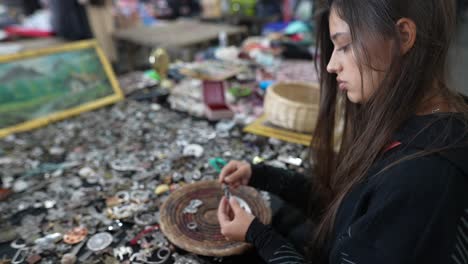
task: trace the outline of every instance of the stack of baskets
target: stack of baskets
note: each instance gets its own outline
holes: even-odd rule
[[[264,111],[268,121],[277,126],[296,131],[306,133],[310,133],[314,130],[318,115],[320,96],[319,86],[315,84],[301,83],[296,83],[292,82],[286,83],[285,82],[275,84],[268,88],[264,104]]]

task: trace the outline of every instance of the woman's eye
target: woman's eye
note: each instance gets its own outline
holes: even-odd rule
[[[344,52],[348,51],[348,50],[350,46],[350,44],[346,45],[338,49],[338,51],[343,51]]]
[[[349,44],[339,49],[339,51],[343,51],[344,52],[348,51],[350,45]]]

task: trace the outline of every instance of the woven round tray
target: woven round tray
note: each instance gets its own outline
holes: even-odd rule
[[[314,130],[318,114],[320,95],[319,87],[316,85],[304,83],[284,82],[275,84],[268,88],[264,103],[264,110],[268,121],[275,125],[288,129],[296,131],[309,133]]]
[[[220,228],[217,216],[217,209],[221,198],[223,194],[220,183],[213,181],[207,181],[186,185],[173,192],[163,204],[160,210],[160,222],[161,230],[170,241],[175,245],[185,250],[199,255],[220,257],[241,254],[250,248],[250,244],[239,242],[227,241],[224,236],[220,233]],[[242,199],[250,206],[252,213],[260,219],[260,221],[267,224],[271,222],[271,209],[265,202],[258,191],[251,187],[241,186],[236,190],[232,189],[230,193]],[[184,208],[188,206],[193,199],[200,199],[203,203],[195,214],[183,213]],[[191,230],[186,226],[192,222],[196,222],[198,226],[196,230]]]

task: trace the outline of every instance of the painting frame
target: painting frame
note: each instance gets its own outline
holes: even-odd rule
[[[2,138],[15,133],[24,132],[47,125],[47,124],[58,121],[86,112],[121,101],[124,97],[123,93],[120,87],[112,67],[104,53],[95,40],[85,40],[40,49],[23,51],[15,54],[4,55],[0,56],[0,64],[15,62],[22,60],[33,59],[56,54],[86,50],[94,50],[110,87],[112,92],[109,95],[82,103],[76,106],[70,108],[49,113],[43,116],[22,122],[13,125],[0,128],[0,138]]]

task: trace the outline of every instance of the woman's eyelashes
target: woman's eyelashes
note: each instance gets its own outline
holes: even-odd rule
[[[337,49],[337,51],[347,52],[348,51],[351,44],[348,44],[342,47]]]

